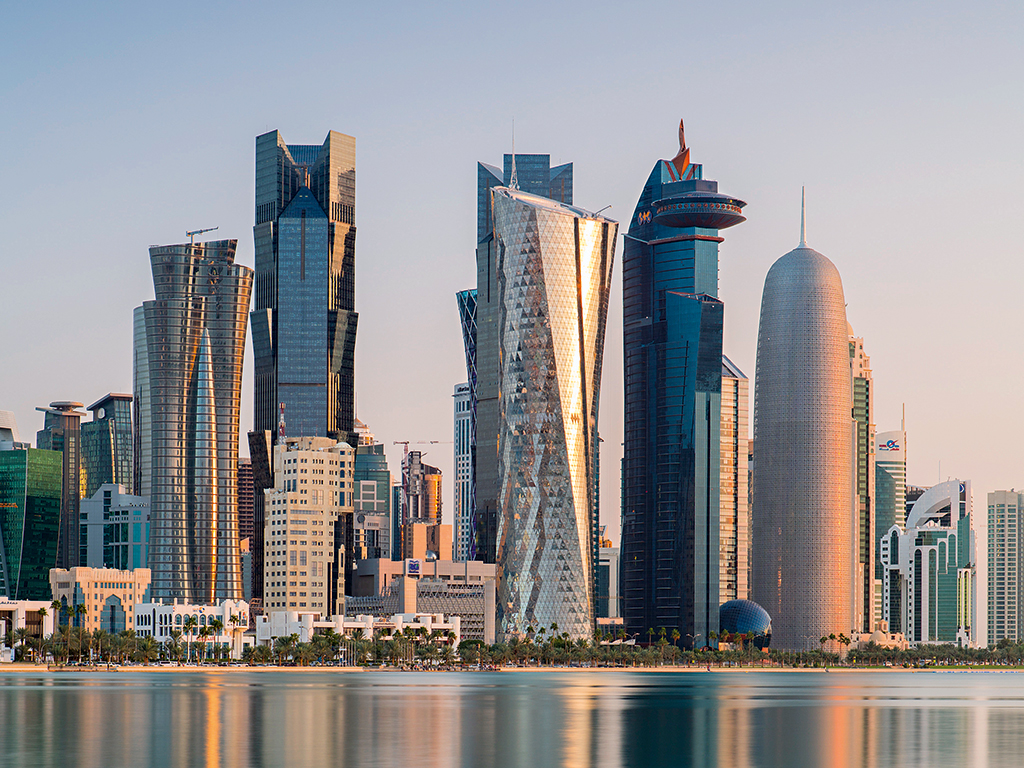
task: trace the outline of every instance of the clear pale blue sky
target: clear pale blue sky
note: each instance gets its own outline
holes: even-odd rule
[[[685,117],[692,157],[727,192],[748,200],[748,222],[727,232],[721,251],[720,293],[726,304],[726,352],[753,377],[760,293],[768,266],[798,241],[800,185],[808,186],[808,243],[833,259],[843,276],[850,320],[873,360],[878,430],[896,428],[906,402],[911,483],[932,484],[943,474],[973,478],[977,503],[989,489],[1023,485],[1021,222],[1024,217],[1024,7],[1018,2],[804,3],[379,3],[170,3],[8,4],[0,52],[0,332],[0,409],[15,410],[22,433],[33,438],[43,419],[32,409],[56,399],[91,401],[109,391],[131,391],[131,310],[153,296],[147,245],[181,242],[187,229],[219,225],[218,236],[239,238],[239,262],[252,266],[254,136],[278,127],[290,143],[320,143],[331,128],[357,137],[357,371],[358,413],[398,457],[393,440],[452,439],[451,388],[465,378],[454,291],[474,285],[475,162],[499,163],[515,117],[517,151],[550,153],[555,162],[575,162],[575,202],[626,221],[654,161],[675,154],[677,120]],[[621,406],[621,300],[617,264],[602,391],[602,515],[617,541]],[[241,429],[251,425],[251,365],[247,362]],[[451,476],[451,447],[435,445],[428,456]],[[452,515],[449,479],[444,517]]]

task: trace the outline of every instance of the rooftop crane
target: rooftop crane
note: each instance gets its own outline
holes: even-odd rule
[[[186,234],[190,239],[190,245],[194,245],[194,237],[197,235],[217,230],[220,228],[218,227],[213,227],[211,228],[199,229],[191,231],[187,231]]]

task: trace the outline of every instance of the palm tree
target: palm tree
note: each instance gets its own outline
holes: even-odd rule
[[[166,643],[172,659],[180,662],[181,654],[181,650],[180,639],[182,635],[182,631],[177,629],[172,629],[170,632],[170,638]]]
[[[205,663],[207,652],[207,641],[211,634],[211,627],[207,625],[201,627],[198,634],[202,642],[202,663]]]
[[[186,639],[186,663],[191,662],[190,641],[190,635],[198,624],[197,618],[193,615],[188,615],[184,620],[183,627]]]
[[[82,653],[84,642],[84,636],[83,638],[85,617],[87,614],[87,607],[84,603],[75,606],[73,610],[74,615],[79,622],[79,663],[81,663],[82,657]]]
[[[214,618],[209,622],[208,626],[210,629],[212,634],[219,637],[223,633],[224,625],[222,621],[218,618]]]
[[[678,642],[681,638],[681,634],[678,628],[674,628],[671,632],[671,637],[673,645],[678,646]]]

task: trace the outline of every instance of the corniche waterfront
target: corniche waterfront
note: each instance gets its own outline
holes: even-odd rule
[[[239,766],[317,765],[330,766],[574,766],[770,766],[805,767],[970,765],[974,768],[1021,765],[1019,733],[1024,732],[1024,675],[1014,671],[859,671],[781,670],[713,671],[533,670],[461,672],[407,672],[383,670],[316,670],[261,672],[246,669],[176,670],[172,673],[124,669],[115,673],[12,671],[0,672],[0,736],[7,766]]]

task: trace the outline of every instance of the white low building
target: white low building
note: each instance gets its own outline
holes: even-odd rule
[[[258,645],[272,645],[275,638],[297,635],[300,642],[309,642],[316,634],[325,632],[329,629],[340,635],[350,637],[361,631],[364,637],[373,638],[375,633],[389,635],[402,633],[407,628],[422,629],[428,634],[435,630],[454,633],[453,646],[457,646],[461,640],[461,622],[458,616],[446,616],[442,614],[395,614],[389,617],[376,617],[368,615],[349,617],[338,615],[323,620],[318,613],[304,613],[288,611],[276,611],[256,617],[256,640]]]
[[[50,602],[43,601],[30,601],[26,600],[12,601],[0,595],[0,662],[12,662],[14,658],[14,648],[8,648],[5,644],[5,638],[8,632],[13,632],[19,629],[27,629],[32,637],[46,637],[54,633],[54,619]]]
[[[178,602],[168,603],[153,602],[136,604],[135,609],[135,633],[141,637],[153,637],[157,642],[164,643],[172,639],[172,631],[177,630],[181,632],[180,642],[215,644],[229,645],[232,658],[240,659],[246,645],[253,645],[252,635],[244,635],[249,625],[249,604],[243,601],[225,600],[215,605],[198,605]],[[204,640],[199,633],[204,628],[211,628],[211,633]],[[194,625],[187,629],[186,624],[189,617],[196,619]],[[218,629],[215,621],[221,622]]]

